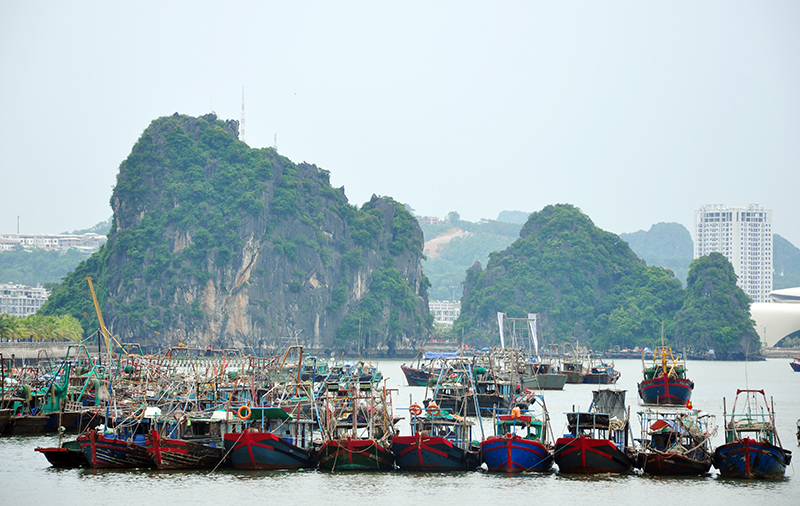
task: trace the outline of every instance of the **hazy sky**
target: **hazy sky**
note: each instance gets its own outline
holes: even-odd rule
[[[408,204],[420,215],[442,216],[456,210],[465,220],[495,219],[501,210],[535,211],[553,202],[578,205],[599,227],[617,233],[647,229],[656,222],[679,222],[692,229],[693,211],[706,204],[746,205],[754,202],[774,211],[774,231],[800,246],[800,1],[589,2],[449,2],[199,2],[34,2],[1,0],[0,19],[0,233],[21,232],[54,233],[88,227],[111,216],[109,201],[119,165],[152,119],[177,112],[197,116],[213,110],[222,119],[240,119],[242,87],[246,102],[246,142],[253,147],[272,146],[276,133],[279,152],[296,162],[310,162],[331,171],[334,186],[343,186],[351,203],[360,205],[377,193]]]

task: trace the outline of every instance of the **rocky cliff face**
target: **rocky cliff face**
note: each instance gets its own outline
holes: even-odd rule
[[[423,235],[416,221],[402,205],[387,197],[374,197],[360,208],[348,204],[343,188],[332,188],[328,172],[308,163],[296,164],[270,149],[252,149],[237,139],[237,121],[222,122],[212,115],[196,118],[176,115],[155,120],[144,133],[121,166],[111,201],[115,219],[106,247],[99,253],[100,277],[107,293],[103,310],[108,327],[124,341],[166,346],[181,342],[189,346],[273,348],[297,341],[318,348],[352,350],[359,347],[393,354],[396,349],[412,348],[431,331],[427,297],[428,283],[421,270]]]

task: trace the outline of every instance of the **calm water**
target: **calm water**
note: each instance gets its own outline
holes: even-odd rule
[[[784,479],[772,481],[721,480],[716,474],[705,478],[656,478],[633,475],[580,477],[557,474],[510,476],[481,472],[446,474],[383,473],[265,472],[218,471],[214,473],[140,470],[58,470],[51,468],[44,457],[33,451],[36,446],[54,446],[58,437],[6,437],[0,440],[0,504],[109,505],[154,504],[232,504],[257,503],[354,505],[367,501],[371,504],[434,501],[446,504],[517,504],[539,502],[562,506],[591,501],[594,505],[710,504],[800,504],[800,479],[790,466]],[[722,424],[722,398],[727,397],[729,410],[737,388],[762,388],[774,398],[779,434],[785,447],[793,450],[795,459],[800,459],[800,451],[795,438],[795,422],[800,416],[800,374],[792,371],[786,358],[752,363],[688,362],[689,377],[694,380],[693,406],[717,416],[717,423]],[[564,432],[566,410],[590,405],[593,385],[567,385],[564,390],[545,394],[555,435]],[[382,361],[377,363],[388,379],[387,386],[395,390],[395,407],[408,407],[410,395],[417,403],[423,400],[425,388],[406,386],[399,368],[401,361]],[[618,388],[627,389],[633,419],[637,410],[636,383],[641,375],[641,360],[620,360],[615,363],[622,374]],[[633,423],[635,436],[639,437],[638,418]],[[722,442],[719,433],[714,442],[715,446]],[[406,434],[407,424],[402,424],[401,432]],[[398,414],[408,416],[407,411],[398,410]]]

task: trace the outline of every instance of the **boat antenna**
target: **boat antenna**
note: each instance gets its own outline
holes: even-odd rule
[[[749,346],[749,342],[746,343],[745,354],[745,373],[746,389],[748,389],[749,390],[748,371],[748,364]]]

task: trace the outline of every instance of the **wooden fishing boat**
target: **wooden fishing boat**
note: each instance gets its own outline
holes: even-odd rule
[[[25,413],[12,414],[2,434],[15,436],[24,435],[38,435],[45,433],[45,427],[51,418],[47,415],[40,415]]]
[[[800,445],[800,419],[798,419],[796,424],[797,426],[797,430],[796,434],[798,445]]]
[[[387,471],[393,469],[394,457],[388,445],[384,442],[369,438],[353,438],[349,436],[337,439],[326,441],[319,449],[317,453],[318,462],[320,469],[333,471],[337,470],[344,471]]]
[[[599,473],[626,473],[632,470],[635,464],[632,457],[633,451],[628,445],[629,417],[624,404],[625,390],[599,390],[594,392],[593,410],[589,412],[567,412],[568,434],[556,440],[554,458],[560,473],[594,474]]]
[[[559,367],[559,371],[567,376],[566,384],[580,384],[584,383],[584,377],[586,373],[586,367],[584,357],[589,351],[570,343],[563,343],[561,353],[554,353],[560,362]]]
[[[472,422],[431,405],[424,411],[418,404],[412,404],[409,410],[411,417],[411,435],[405,436],[396,435],[392,438],[391,448],[397,466],[402,470],[425,472],[467,471],[476,469],[480,464],[479,454],[472,441]]]
[[[588,367],[583,376],[583,383],[588,384],[615,384],[621,375],[619,371],[615,369],[614,363],[610,364],[602,362],[596,365],[593,364]]]
[[[694,410],[648,410],[638,413],[641,423],[642,444],[637,456],[637,466],[646,473],[654,475],[702,475],[708,473],[712,464],[713,453],[709,442],[716,430],[713,426],[713,416]]]
[[[401,369],[409,386],[427,386],[432,379],[437,379],[442,369],[442,362],[448,359],[456,358],[459,352],[425,352],[421,349],[412,361],[410,365],[402,364]]]
[[[490,472],[518,473],[531,471],[542,472],[551,471],[553,463],[553,457],[552,446],[547,444],[547,438],[546,411],[540,419],[528,414],[523,415],[518,407],[514,407],[511,414],[497,416],[495,423],[495,434],[483,440],[480,445],[481,459],[487,466]]]
[[[427,386],[432,376],[432,372],[426,369],[416,368],[402,364],[401,369],[406,379],[407,384],[410,386]]]
[[[10,421],[13,414],[13,409],[0,409],[0,435],[4,432],[5,427],[7,426]]]
[[[83,434],[78,437],[81,448],[91,468],[149,468],[155,466],[148,455],[145,445],[146,437],[142,434],[135,434],[127,438],[118,436],[112,430],[108,433],[101,432],[102,426]]]
[[[796,357],[791,363],[790,361],[790,365],[795,372],[800,372],[800,357]]]
[[[730,416],[726,413],[725,402],[723,398],[724,416],[725,444],[715,448],[713,459],[715,466],[723,477],[746,478],[778,478],[784,476],[786,467],[790,464],[792,452],[782,448],[775,426],[774,413],[774,405],[768,404],[763,390],[738,390]],[[745,395],[740,399],[741,394]]]
[[[81,449],[79,440],[66,441],[56,447],[36,447],[34,450],[44,455],[53,467],[62,468],[72,468],[89,467],[89,463]]]
[[[148,454],[146,447],[147,436],[152,426],[153,420],[162,415],[159,407],[138,407],[130,416],[122,418],[120,422],[113,427],[99,426],[94,430],[88,431],[80,435],[77,439],[86,458],[92,468],[149,468],[155,466]]]
[[[295,469],[316,468],[316,462],[313,445],[313,427],[316,421],[305,418],[295,419],[281,407],[269,406],[259,406],[253,407],[241,406],[237,412],[239,417],[249,424],[242,430],[227,432],[223,437],[225,451],[232,466],[237,469],[260,470]]]
[[[638,384],[638,394],[644,404],[684,406],[689,403],[694,385],[692,381],[686,378],[686,370],[685,361],[673,356],[672,348],[666,346],[660,346],[655,348],[652,365],[646,366],[642,355],[643,377],[642,382]]]
[[[567,376],[566,383],[573,384],[580,384],[584,383],[584,378],[585,374],[583,362],[579,360],[562,360],[560,371]]]
[[[567,381],[567,375],[556,371],[551,363],[543,362],[530,362],[524,363],[524,369],[520,381],[522,387],[537,390],[562,390]]]
[[[225,457],[223,437],[235,422],[233,415],[229,411],[216,410],[210,415],[199,413],[186,413],[175,411],[161,421],[155,419],[146,442],[146,450],[158,469],[213,469],[224,463]]]
[[[322,441],[316,452],[319,469],[327,470],[385,471],[394,468],[394,457],[391,451],[390,442],[393,435],[395,420],[392,413],[391,402],[386,389],[374,390],[371,383],[351,383],[341,384],[336,391],[328,390],[322,402]]]

